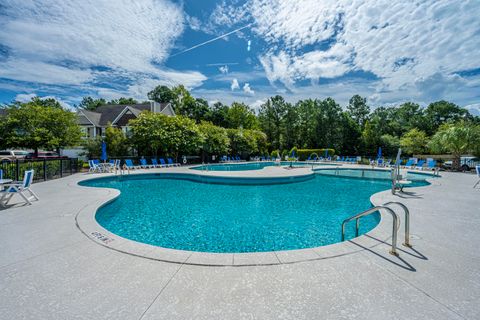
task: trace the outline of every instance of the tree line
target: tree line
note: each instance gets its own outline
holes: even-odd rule
[[[158,86],[148,93],[148,99],[163,103],[171,103],[177,115],[173,117],[145,112],[129,124],[131,131],[127,137],[116,127],[107,128],[106,135],[110,156],[123,156],[136,149],[140,155],[171,154],[200,154],[204,155],[239,154],[245,156],[270,153],[286,154],[294,148],[303,149],[316,149],[325,148],[334,149],[337,154],[375,156],[380,146],[387,156],[394,155],[399,146],[408,154],[442,153],[463,154],[468,153],[479,154],[480,138],[480,118],[472,115],[467,110],[447,101],[434,102],[423,108],[419,104],[408,102],[395,106],[386,106],[373,109],[367,104],[367,99],[355,94],[346,106],[342,106],[333,99],[307,99],[292,103],[277,95],[266,100],[256,112],[247,104],[236,102],[228,105],[218,102],[209,105],[206,100],[194,97],[183,85],[174,87]],[[54,99],[34,98],[28,103],[15,102],[4,107],[0,130],[0,148],[57,149],[78,144],[81,134],[73,113],[65,109]],[[107,101],[85,97],[77,107],[92,110],[103,104],[136,104],[136,100],[129,98]],[[93,157],[99,150],[100,140],[84,140],[85,147]]]

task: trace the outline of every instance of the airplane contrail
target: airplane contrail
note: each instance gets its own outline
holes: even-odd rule
[[[202,46],[215,41],[223,38],[229,35],[237,32],[251,26],[253,24],[251,23],[247,25],[229,32],[225,34],[219,36],[196,45],[182,51],[174,54],[169,57],[173,57],[187,52]]]
[[[228,65],[226,66],[231,65],[237,65],[240,63],[236,62],[228,62],[226,63],[216,63],[206,64],[206,66],[223,66]]]

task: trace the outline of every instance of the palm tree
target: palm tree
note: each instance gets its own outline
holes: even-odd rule
[[[452,165],[452,169],[457,170],[460,168],[460,161],[461,155],[470,153],[478,150],[478,144],[480,144],[480,126],[476,126],[471,124],[467,124],[463,122],[461,122],[454,124],[446,124],[440,127],[436,134],[431,139],[429,146],[433,152],[440,153],[444,152],[451,153],[453,157]]]

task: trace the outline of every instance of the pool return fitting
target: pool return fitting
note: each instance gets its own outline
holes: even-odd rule
[[[399,255],[397,251],[397,235],[399,227],[399,219],[397,215],[394,210],[390,208],[391,205],[395,205],[399,206],[403,209],[405,216],[405,240],[403,244],[406,247],[412,247],[409,240],[410,236],[410,213],[407,207],[403,204],[399,202],[388,202],[380,206],[376,206],[358,214],[346,219],[342,223],[342,236],[341,241],[345,241],[345,227],[348,222],[355,220],[355,237],[358,237],[359,231],[360,218],[374,213],[382,209],[389,213],[392,217],[393,221],[392,226],[392,240],[391,249],[389,253],[395,256]]]

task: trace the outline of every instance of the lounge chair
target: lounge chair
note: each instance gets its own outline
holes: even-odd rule
[[[169,167],[169,166],[165,161],[163,158],[159,158],[161,166],[165,167]]]
[[[141,166],[134,165],[132,160],[130,159],[126,159],[125,162],[125,166],[128,170],[135,169],[139,169],[140,167]]]
[[[423,160],[419,160],[416,165],[416,168],[422,170],[423,170],[423,165],[424,167],[425,161]]]
[[[476,183],[473,188],[474,188],[478,187],[476,186],[480,184],[480,165],[478,165],[475,167],[477,176],[479,180]]]
[[[167,158],[168,164],[168,165],[173,166],[180,166],[180,163],[174,163],[172,159],[173,158]]]
[[[89,168],[89,173],[101,172],[100,171],[98,165],[97,166],[93,160],[88,160]]]
[[[415,166],[414,159],[409,159],[404,166],[404,168],[406,168],[413,169]]]
[[[427,165],[426,169],[430,170],[434,170],[436,165],[436,160],[435,160],[431,159],[433,160],[429,160],[427,161]]]
[[[0,205],[5,207],[15,194],[17,194],[21,196],[27,204],[31,205],[33,200],[39,200],[38,196],[31,190],[31,186],[33,181],[34,171],[33,169],[25,172],[24,178],[22,182],[15,182],[6,185],[4,190],[0,190]]]
[[[378,158],[380,159],[377,159],[376,164],[378,167],[384,167],[385,165],[384,160],[382,158]]]
[[[152,158],[151,161],[153,167],[155,168],[159,168],[164,167],[160,164],[159,164],[156,158]]]
[[[141,158],[140,161],[140,167],[145,169],[150,168],[152,168],[152,165],[148,164],[146,160],[147,159]]]

